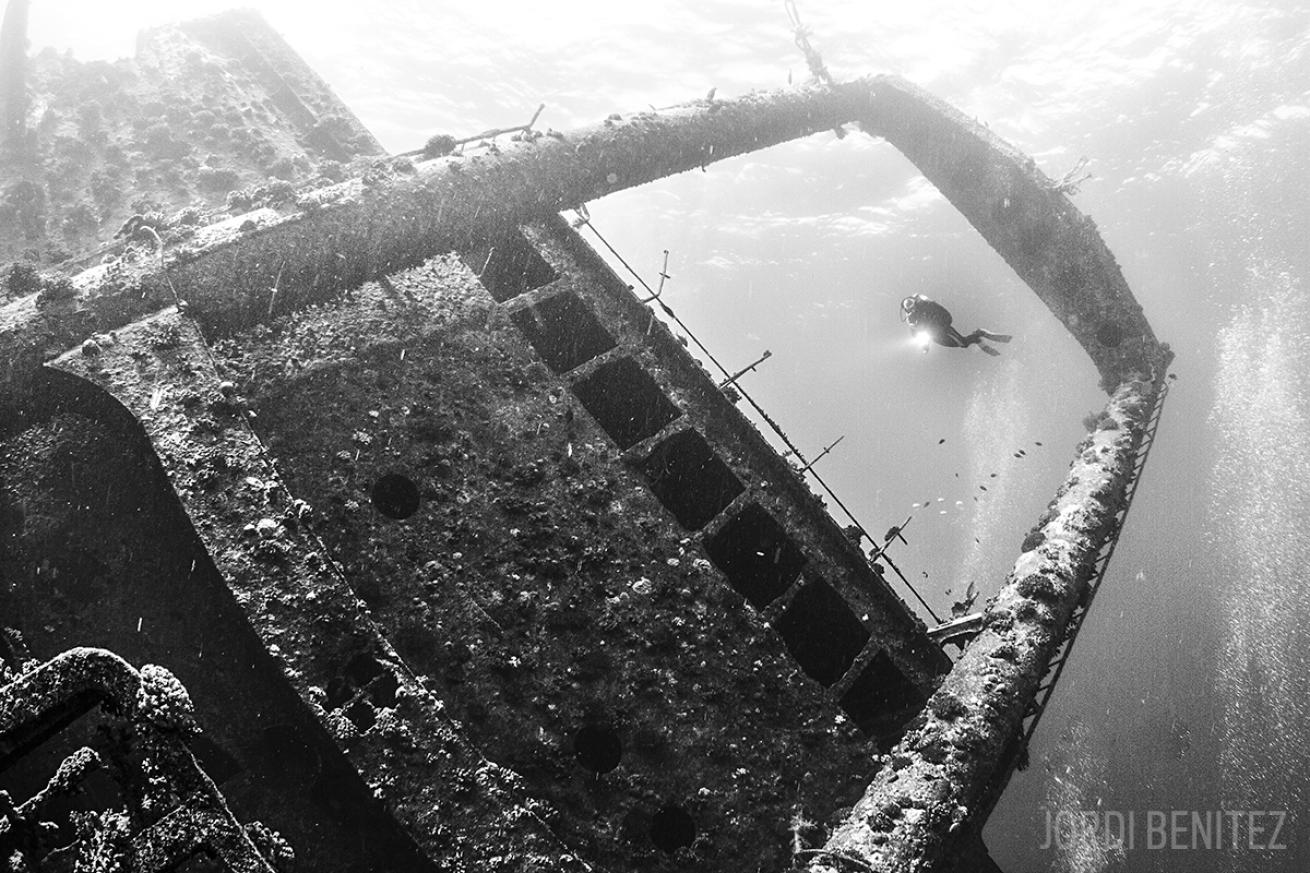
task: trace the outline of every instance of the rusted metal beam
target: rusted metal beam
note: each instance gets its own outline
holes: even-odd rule
[[[981,629],[983,618],[982,613],[975,613],[950,620],[928,630],[929,637],[941,644],[973,636]]]
[[[183,299],[208,331],[222,333],[266,318],[274,286],[279,310],[325,301],[343,289],[485,238],[530,218],[729,157],[824,130],[856,117],[870,93],[865,82],[830,88],[812,88],[749,95],[733,101],[704,101],[660,112],[645,112],[567,133],[550,132],[517,144],[498,155],[450,156],[416,164],[411,174],[368,174],[302,197],[294,214],[248,216],[214,227],[160,257],[148,254],[91,269],[75,277],[76,293],[64,301],[31,295],[0,308],[0,389],[26,377],[37,364],[99,332],[111,330]]]

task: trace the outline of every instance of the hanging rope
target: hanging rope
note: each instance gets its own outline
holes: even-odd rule
[[[734,387],[801,463],[801,475],[811,475],[861,534],[877,547],[878,542],[815,470],[813,466],[772,417],[737,383]],[[580,218],[576,224],[586,226],[605,247],[642,286],[652,296],[648,302],[656,304],[684,331],[687,336],[726,377],[731,377],[729,372],[672,309],[656,294],[642,277],[618,252],[593,225],[584,206],[575,210]],[[941,620],[902,572],[890,559],[880,547],[874,555],[888,564],[932,618],[940,624]]]
[[[818,51],[813,47],[809,40],[810,29],[802,24],[795,0],[784,0],[784,5],[793,29],[795,43],[804,56],[811,75],[817,80],[829,85],[833,85],[833,79]]]

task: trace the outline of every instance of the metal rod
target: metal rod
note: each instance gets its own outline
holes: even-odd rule
[[[835,441],[827,446],[811,461],[799,470],[800,473],[805,473],[832,450],[834,447],[844,439],[844,435],[838,437]]]
[[[721,389],[733,384],[739,379],[747,373],[753,371],[764,361],[771,357],[771,351],[765,350],[760,358],[741,370],[732,375],[717,386]],[[807,466],[802,472],[809,467]]]
[[[526,124],[509,127],[492,129],[461,138],[453,138],[449,141],[452,146],[460,146],[483,139],[488,139],[505,134],[531,130],[536,121],[544,109],[546,104],[542,102]],[[400,157],[421,154],[426,151],[426,147],[400,153]]]
[[[871,561],[882,557],[890,543],[896,539],[900,539],[901,542],[908,545],[908,541],[903,537],[903,530],[913,519],[912,512],[901,525],[890,528],[881,546],[876,546],[874,551],[870,554],[869,558]]]
[[[665,249],[663,252],[663,265],[659,273],[660,281],[656,291],[650,296],[641,300],[643,304],[649,303],[659,299],[663,291],[665,280],[672,278],[667,272],[669,254],[669,250]]]

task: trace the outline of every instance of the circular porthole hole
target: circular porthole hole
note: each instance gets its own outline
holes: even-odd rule
[[[388,473],[379,478],[372,488],[371,499],[375,508],[384,515],[393,519],[402,520],[410,517],[417,511],[420,501],[419,488],[411,478],[399,473]]]
[[[1105,347],[1114,348],[1121,344],[1123,340],[1123,330],[1121,326],[1113,322],[1105,322],[1096,330],[1096,337],[1099,343]]]
[[[689,847],[696,838],[696,827],[694,819],[684,808],[676,805],[666,805],[653,816],[650,829],[650,837],[655,846],[663,852],[672,853],[681,848]]]
[[[573,736],[573,749],[578,760],[586,769],[596,774],[608,773],[615,769],[621,760],[623,749],[620,737],[612,728],[599,725],[586,725],[578,730]]]

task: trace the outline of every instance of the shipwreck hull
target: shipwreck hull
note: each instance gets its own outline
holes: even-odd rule
[[[0,307],[0,471],[6,488],[0,510],[0,612],[41,658],[81,644],[168,666],[191,692],[204,733],[199,757],[242,821],[258,819],[279,831],[313,870],[420,869],[782,869],[829,824],[841,822],[813,865],[836,870],[843,855],[878,870],[946,869],[977,850],[977,831],[1014,763],[1032,700],[1106,543],[1112,543],[1168,361],[1093,224],[1029,160],[942,102],[891,76],[617,117],[584,131],[525,137],[503,151],[401,162],[199,230],[178,243],[129,245],[118,259]],[[1088,351],[1112,400],[965,654],[954,666],[804,484],[660,323],[556,213],[620,189],[848,123],[889,139],[967,216]],[[73,749],[53,745],[34,773]],[[305,127],[305,103],[281,107]]]

